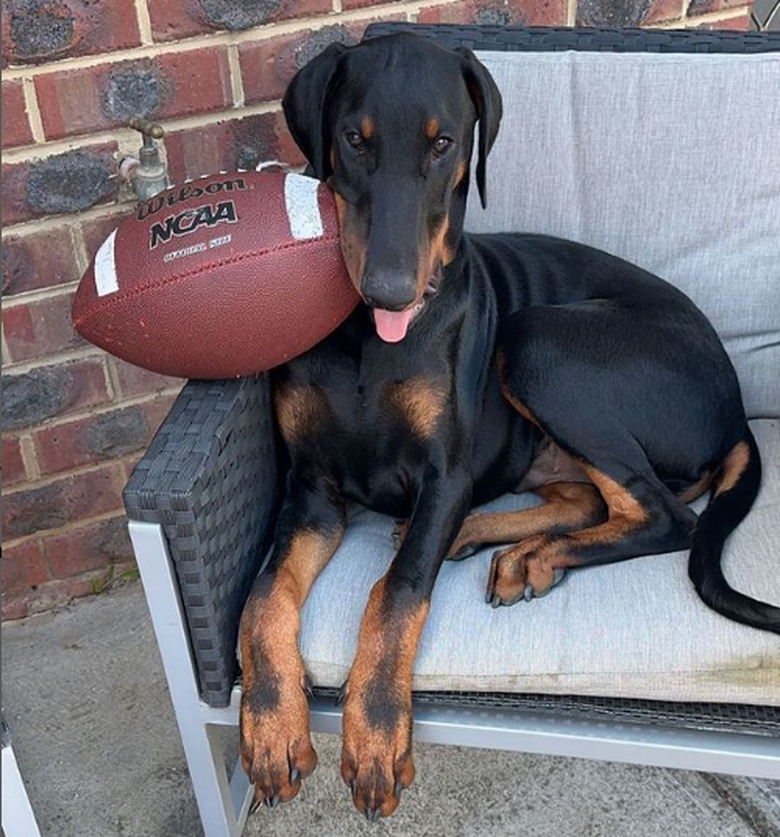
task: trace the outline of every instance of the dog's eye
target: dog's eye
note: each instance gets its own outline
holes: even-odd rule
[[[347,131],[345,134],[345,140],[352,148],[356,149],[360,149],[363,144],[363,137],[359,132],[355,131]]]
[[[447,153],[454,143],[454,142],[451,138],[444,136],[440,136],[434,141],[433,146],[434,154],[438,157],[440,157]]]

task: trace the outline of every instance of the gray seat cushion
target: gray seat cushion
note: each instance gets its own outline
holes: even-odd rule
[[[687,576],[687,553],[639,558],[618,564],[572,571],[545,599],[494,610],[483,601],[492,547],[462,562],[446,562],[437,581],[415,668],[414,688],[420,690],[515,691],[780,705],[780,642],[777,636],[734,623],[709,610],[697,597]],[[372,585],[385,572],[393,556],[391,519],[359,508],[352,516],[343,544],[314,585],[302,615],[301,651],[316,686],[340,686],[347,676],[355,653],[359,624]],[[757,504],[728,542],[723,563],[728,578],[736,588],[754,596],[780,602],[780,558],[776,525],[780,514],[780,421],[760,420],[752,423],[762,454],[765,476]],[[536,503],[535,494],[507,495],[489,506],[496,509],[518,508]]]
[[[628,259],[672,282],[688,294],[707,315],[723,339],[739,375],[749,417],[780,417],[780,106],[780,52],[749,56],[734,55],[618,53],[482,53],[478,56],[491,70],[502,92],[506,115],[488,163],[488,209],[483,211],[473,189],[465,223],[473,231],[520,231],[545,233],[581,241]]]

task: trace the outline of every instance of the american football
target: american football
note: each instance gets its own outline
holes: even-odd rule
[[[336,208],[331,190],[314,179],[292,172],[237,172],[212,176],[169,189],[138,205],[134,214],[123,220],[100,247],[79,286],[71,312],[75,328],[87,340],[122,359],[155,372],[179,377],[208,379],[235,377],[267,370],[305,352],[335,329],[355,308],[359,298],[348,277],[340,249]]]

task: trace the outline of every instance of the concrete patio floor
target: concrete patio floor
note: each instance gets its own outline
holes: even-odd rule
[[[14,737],[14,748],[44,837],[197,837],[202,831],[140,583],[133,583],[110,594],[80,602],[63,611],[3,626],[3,706]],[[355,812],[338,774],[339,740],[319,735],[315,742],[321,763],[296,800],[272,812],[263,808],[249,820],[246,837],[350,837],[354,835],[491,837],[776,837],[780,834],[780,783],[608,763],[425,745],[416,747],[417,781],[392,819],[371,825]],[[235,734],[225,744],[235,751]]]

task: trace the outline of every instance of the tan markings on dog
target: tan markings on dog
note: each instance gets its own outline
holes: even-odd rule
[[[421,247],[416,274],[416,298],[421,300],[431,278],[437,274],[439,268],[450,264],[454,257],[454,252],[447,240],[447,236],[450,231],[449,215],[445,215],[438,227],[432,233],[426,247]]]
[[[360,287],[365,267],[367,244],[359,236],[354,222],[351,208],[344,198],[337,193],[334,194],[338,222],[340,245],[350,279],[356,290],[360,293]]]
[[[496,366],[499,378],[500,388],[505,399],[519,414],[538,427],[541,426],[537,418],[530,409],[518,398],[510,391],[507,379],[507,366],[506,357],[504,351],[499,348],[496,352]]]
[[[457,167],[455,176],[455,180],[453,190],[457,188],[462,182],[467,170],[467,166],[465,161],[460,161]]]
[[[428,119],[425,125],[425,133],[428,138],[432,140],[437,138],[439,131],[439,127],[440,123],[436,117],[431,117],[433,118]]]
[[[414,600],[390,610],[387,606],[387,581],[384,577],[374,586],[361,624],[357,652],[348,681],[343,720],[342,777],[346,783],[354,783],[354,800],[359,811],[378,807],[382,816],[389,816],[398,805],[400,792],[396,793],[396,786],[408,787],[414,779],[415,770],[412,755],[412,707],[411,702],[412,672],[420,637],[429,608],[427,600]]]
[[[524,418],[538,427],[540,427],[539,421],[533,412],[519,399],[511,393],[507,385],[501,382],[500,387],[504,397],[511,406]]]
[[[455,556],[464,548],[475,548],[485,544],[507,543],[518,542],[537,535],[553,532],[557,534],[579,530],[596,524],[606,517],[604,506],[600,495],[594,486],[586,483],[554,483],[534,489],[536,493],[544,500],[543,504],[535,508],[503,513],[475,513],[467,517],[449,553]]]
[[[446,388],[438,381],[424,376],[420,376],[388,386],[387,393],[390,404],[401,412],[406,418],[415,434],[426,439],[432,436],[445,405],[447,396]]]
[[[579,566],[583,562],[578,552],[583,547],[607,545],[618,542],[646,524],[649,516],[639,501],[619,483],[589,464],[583,463],[582,467],[598,490],[606,506],[607,521],[560,536],[543,534],[528,538],[517,545],[495,553],[491,566],[488,587],[505,603],[512,603],[521,597],[526,586],[532,587],[536,595],[541,595],[555,583],[555,570]]]
[[[293,536],[269,589],[252,594],[242,616],[240,633],[243,679],[243,692],[241,708],[241,750],[243,766],[255,786],[255,799],[278,796],[282,802],[291,799],[300,791],[301,781],[316,767],[317,757],[310,740],[308,703],[305,691],[305,672],[298,648],[301,608],[316,577],[338,547],[342,536],[341,530],[331,534],[302,530]],[[291,781],[291,768],[296,768],[300,775]]]
[[[366,115],[361,118],[361,132],[364,139],[371,139],[374,133],[375,127],[374,123],[370,116]]]
[[[599,491],[607,507],[609,519],[603,524],[580,531],[571,536],[579,546],[598,545],[616,542],[647,523],[648,513],[638,500],[625,488],[619,483],[589,464],[583,463],[583,469]]]
[[[312,386],[288,385],[281,385],[274,390],[274,403],[277,420],[285,441],[289,442],[301,439],[315,431],[320,425],[327,415],[329,410],[326,399],[318,387]]]
[[[710,487],[713,481],[715,475],[715,471],[708,471],[696,482],[678,494],[677,497],[684,503],[691,503],[706,492]]]
[[[281,560],[269,590],[257,597],[251,596],[242,618],[241,634],[242,656],[253,651],[247,644],[260,643],[275,674],[302,674],[302,666],[297,651],[297,640],[300,623],[300,610],[317,576],[339,546],[343,532],[340,530],[332,535],[308,530],[301,530],[293,535],[288,550]],[[251,665],[244,670],[244,683],[250,686],[256,673]]]
[[[746,442],[740,440],[731,450],[727,455],[724,460],[718,475],[715,491],[716,497],[733,489],[738,482],[748,465],[750,460],[750,450]]]

